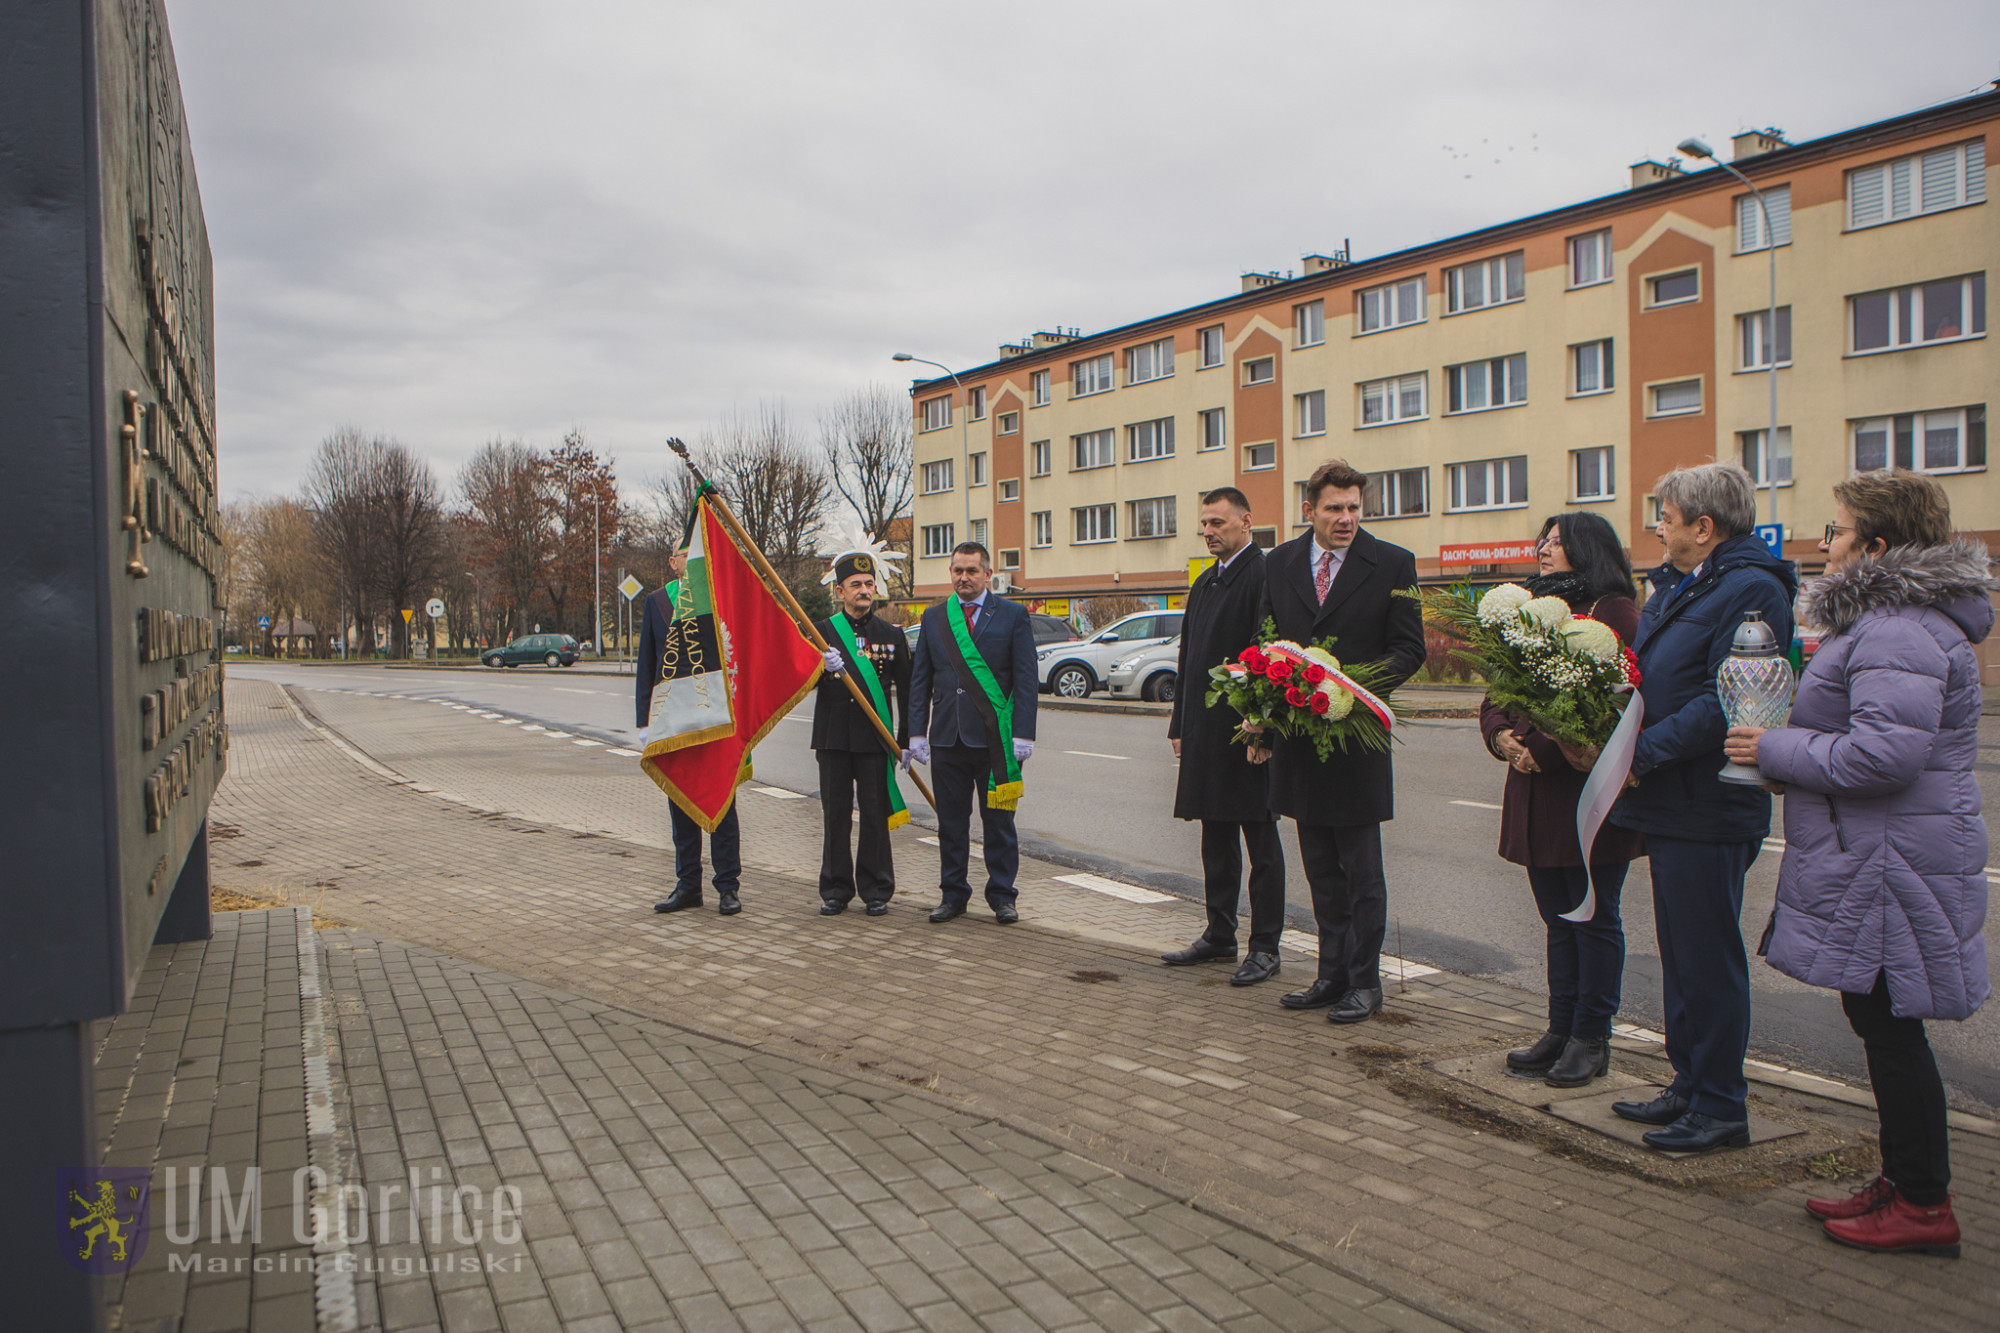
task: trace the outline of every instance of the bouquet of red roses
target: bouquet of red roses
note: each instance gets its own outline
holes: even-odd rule
[[[1393,706],[1370,688],[1381,680],[1381,668],[1370,666],[1344,668],[1332,652],[1336,640],[1329,638],[1311,647],[1276,638],[1275,624],[1267,618],[1259,643],[1211,670],[1207,706],[1226,701],[1248,724],[1288,737],[1310,737],[1321,760],[1353,744],[1369,750],[1387,750],[1395,718]],[[1232,739],[1241,743],[1256,743],[1257,735],[1240,729]]]

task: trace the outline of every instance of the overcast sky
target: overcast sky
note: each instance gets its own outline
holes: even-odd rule
[[[500,435],[548,446],[574,424],[633,481],[666,466],[662,439],[772,398],[809,429],[820,405],[871,381],[907,386],[897,349],[960,367],[993,360],[997,344],[1061,325],[1093,331],[1233,293],[1244,269],[1285,269],[1350,237],[1359,259],[1624,188],[1627,165],[1697,134],[1720,146],[1744,127],[1778,125],[1796,142],[1967,94],[2000,73],[2000,7],[1990,0],[1770,3],[1286,3],[1075,0],[1052,6],[799,0],[619,3],[251,3],[246,0],[167,0],[216,265],[219,423],[226,494],[293,489],[318,441],[340,424],[395,435],[431,459],[446,480],[480,443]]]

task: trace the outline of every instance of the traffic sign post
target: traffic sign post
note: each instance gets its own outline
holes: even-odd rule
[[[447,609],[442,599],[434,597],[427,602],[425,610],[427,615],[434,620],[443,618]]]
[[[1783,528],[1781,524],[1755,524],[1753,531],[1759,541],[1763,543],[1774,557],[1783,558]]]
[[[623,599],[620,609],[622,622],[618,659],[622,666],[626,642],[632,633],[632,623],[635,613],[634,602],[645,586],[634,576],[627,573],[616,587]]]

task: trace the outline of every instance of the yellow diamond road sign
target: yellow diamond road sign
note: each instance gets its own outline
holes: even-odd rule
[[[620,591],[627,600],[635,598],[643,589],[643,585],[633,576],[628,574],[626,578],[618,585]]]

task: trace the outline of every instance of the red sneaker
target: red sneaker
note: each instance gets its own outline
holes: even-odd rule
[[[1807,1211],[1813,1216],[1823,1221],[1835,1219],[1850,1219],[1874,1212],[1888,1204],[1894,1197],[1894,1187],[1883,1177],[1879,1176],[1866,1185],[1858,1187],[1845,1198],[1809,1198],[1805,1204]]]
[[[1895,1194],[1887,1205],[1858,1217],[1826,1220],[1822,1227],[1829,1238],[1844,1245],[1884,1253],[1916,1252],[1956,1258],[1960,1255],[1960,1229],[1954,1217],[1949,1197],[1942,1205],[1922,1208]]]

